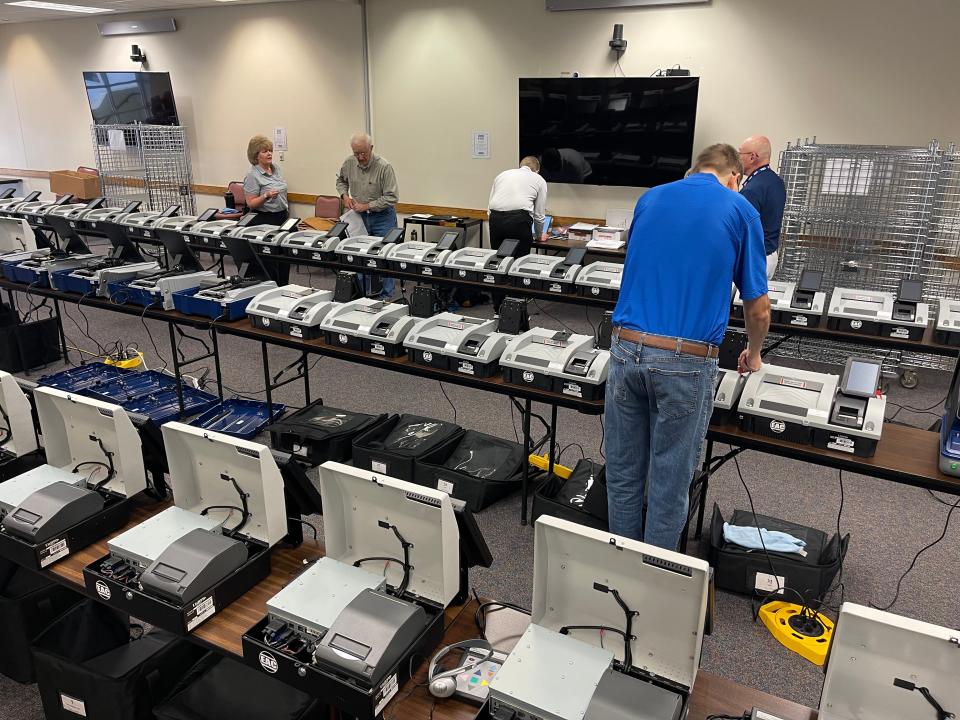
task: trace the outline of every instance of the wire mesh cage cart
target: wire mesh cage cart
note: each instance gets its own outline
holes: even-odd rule
[[[779,280],[797,280],[802,269],[822,270],[824,290],[829,294],[837,286],[896,292],[901,279],[923,279],[925,300],[933,301],[940,296],[957,297],[960,274],[960,160],[953,146],[945,149],[935,140],[925,147],[867,145],[818,144],[815,139],[789,144],[780,157],[780,171],[787,193],[781,236]],[[884,363],[885,375],[900,373],[901,383],[910,388],[918,382],[913,368],[950,369],[952,360],[923,354],[849,346],[810,338],[803,349],[787,342],[777,354],[835,364],[854,354],[873,356]]]
[[[146,208],[159,211],[172,204],[178,204],[184,214],[195,214],[195,197],[193,192],[192,173],[186,129],[181,126],[138,124],[92,125],[91,136],[101,183],[101,192],[110,206],[122,206],[133,200],[140,200]]]

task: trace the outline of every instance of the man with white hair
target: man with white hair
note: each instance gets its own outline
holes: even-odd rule
[[[336,180],[336,187],[345,208],[356,211],[361,217],[369,235],[382,237],[397,226],[396,205],[398,198],[398,186],[395,172],[390,163],[373,152],[373,138],[365,133],[355,133],[350,140],[352,155],[344,161]],[[395,291],[395,278],[383,278],[381,299],[389,299]]]
[[[770,166],[771,152],[771,144],[769,138],[757,135],[749,137],[740,144],[739,155],[743,166],[745,179],[741,188],[741,193],[759,212],[764,233],[764,247],[767,258],[766,267],[767,279],[772,278],[777,266],[780,235],[786,195],[783,181]]]

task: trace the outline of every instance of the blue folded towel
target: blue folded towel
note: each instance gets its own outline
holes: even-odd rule
[[[737,526],[724,522],[724,540],[746,548],[761,550],[765,547],[768,551],[806,555],[805,542],[787,533],[779,531],[770,531],[765,528],[758,529],[752,526]]]

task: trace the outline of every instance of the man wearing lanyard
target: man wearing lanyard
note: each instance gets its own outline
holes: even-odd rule
[[[783,181],[770,166],[771,146],[769,139],[763,136],[751,136],[742,142],[738,151],[743,166],[745,178],[741,188],[741,193],[757,210],[760,215],[764,236],[764,247],[767,258],[766,269],[767,279],[772,278],[777,266],[780,235],[786,195]]]
[[[352,155],[345,160],[337,177],[336,186],[344,207],[360,214],[367,232],[371,235],[382,237],[397,226],[396,205],[398,198],[398,184],[394,169],[387,160],[373,153],[373,137],[364,133],[356,133],[350,139]],[[393,294],[396,282],[394,278],[383,278],[380,299],[389,299]]]
[[[620,292],[613,318],[614,327],[605,400],[607,479],[610,532],[673,550],[677,547],[688,511],[688,492],[711,415],[719,350],[729,317],[731,282],[735,283],[743,299],[748,346],[739,359],[740,372],[756,371],[761,367],[760,351],[770,322],[762,228],[758,212],[737,191],[742,169],[736,148],[719,143],[700,152],[691,174],[685,179],[650,189],[640,199],[635,208]],[[643,515],[645,496],[648,505],[645,521]]]

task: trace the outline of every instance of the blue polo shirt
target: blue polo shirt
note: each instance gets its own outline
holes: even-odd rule
[[[770,254],[778,250],[786,196],[784,183],[777,173],[771,169],[769,165],[765,165],[753,172],[744,182],[741,193],[759,211],[764,234],[765,253]]]
[[[767,294],[766,262],[759,214],[745,198],[725,187],[711,174],[699,173],[682,180],[650,189],[638,200],[634,213],[619,297],[613,316],[614,325],[655,334],[720,344],[728,323],[731,299],[731,282],[735,283],[746,301]]]

